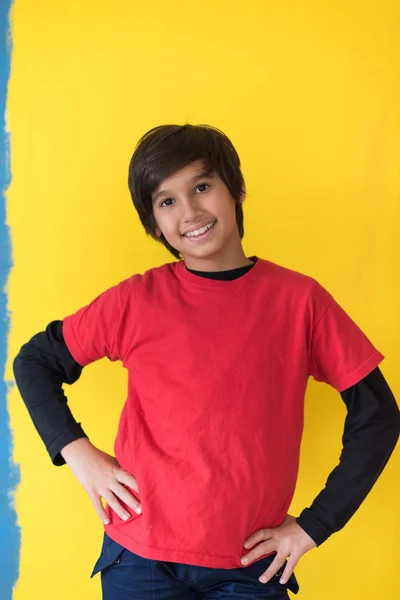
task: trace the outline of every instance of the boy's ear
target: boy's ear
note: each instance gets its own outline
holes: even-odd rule
[[[161,237],[162,233],[158,226],[156,226],[155,231],[157,237]]]

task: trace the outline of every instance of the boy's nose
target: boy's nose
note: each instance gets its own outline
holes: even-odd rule
[[[192,225],[197,223],[195,222],[200,222],[203,218],[200,208],[196,203],[188,202],[184,204],[183,213],[183,225],[187,227]]]

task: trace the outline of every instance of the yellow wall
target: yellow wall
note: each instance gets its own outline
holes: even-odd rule
[[[146,237],[132,205],[127,186],[128,163],[137,139],[152,126],[168,123],[209,123],[227,132],[240,153],[249,193],[245,205],[245,250],[314,276],[331,291],[387,358],[380,366],[396,397],[400,397],[399,298],[400,80],[399,4],[393,0],[349,1],[204,1],[191,4],[185,0],[140,2],[17,0],[12,11],[13,48],[7,119],[11,133],[11,185],[7,193],[8,222],[11,228],[14,266],[8,284],[11,329],[6,377],[12,381],[12,359],[25,341],[52,320],[67,315],[122,278],[174,259],[162,246]],[[21,465],[21,482],[16,493],[16,506],[22,533],[19,579],[14,592],[14,600],[100,598],[100,578],[88,579],[100,547],[102,528],[88,498],[67,468],[53,468],[15,387],[9,394],[9,409],[14,438],[14,460]],[[301,560],[296,571],[301,587],[299,598],[318,600],[394,598],[398,591],[398,477],[399,455],[397,451],[374,489],[347,527]],[[345,409],[337,391],[310,380],[306,402],[306,422],[298,488],[291,511],[294,515],[313,500],[339,458]],[[73,412],[96,444],[110,452],[125,393],[126,375],[121,366],[104,360],[89,367],[75,386],[65,387]]]

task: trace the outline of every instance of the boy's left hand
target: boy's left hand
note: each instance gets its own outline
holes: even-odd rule
[[[262,556],[276,551],[277,554],[268,569],[260,576],[259,580],[263,583],[267,583],[285,563],[287,556],[288,560],[286,566],[279,581],[282,585],[287,582],[302,555],[308,551],[316,547],[316,543],[297,523],[294,517],[288,514],[281,525],[275,528],[266,529],[262,529],[256,532],[247,539],[243,545],[247,548],[252,548],[257,542],[262,542],[247,554],[242,557],[241,562],[246,566]],[[247,562],[243,563],[244,558],[246,556]]]

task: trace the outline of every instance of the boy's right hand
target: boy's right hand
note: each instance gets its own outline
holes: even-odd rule
[[[136,479],[129,473],[121,468],[116,458],[98,449],[86,438],[81,438],[68,444],[62,449],[61,454],[79,481],[83,486],[91,499],[96,511],[103,522],[107,525],[110,521],[103,507],[101,497],[124,521],[131,516],[119,502],[118,499],[122,500],[126,505],[139,514],[143,511],[139,501],[126,489],[125,485],[139,493]]]

